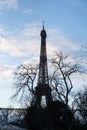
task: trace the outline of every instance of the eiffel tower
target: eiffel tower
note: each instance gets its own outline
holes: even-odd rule
[[[44,21],[43,24],[43,29],[42,29],[40,34],[41,36],[41,45],[40,56],[39,71],[38,77],[38,81],[36,89],[36,100],[38,105],[41,106],[40,104],[41,102],[42,96],[44,96],[46,100],[46,104],[49,104],[51,100],[51,89],[49,85],[48,70],[47,63],[47,59],[46,44],[46,39],[47,35],[45,30],[44,27]]]

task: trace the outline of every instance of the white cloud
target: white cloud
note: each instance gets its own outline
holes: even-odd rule
[[[71,40],[65,37],[60,30],[54,29],[48,29],[48,38],[51,43],[54,44],[55,47],[59,49],[57,50],[65,51],[66,49],[68,53],[68,50],[75,51],[79,51],[80,49],[80,45],[77,44],[79,43],[74,42]]]
[[[14,45],[15,41],[16,40],[10,40],[12,39],[8,40],[4,38],[0,38],[0,50],[3,52],[12,56],[20,56],[24,55],[23,51],[22,53],[21,50],[18,49],[16,45]]]
[[[80,45],[79,47],[78,43],[76,43],[63,36],[63,35],[60,30],[54,29],[52,29],[48,28],[47,31],[47,42],[48,54],[50,51],[50,55],[53,51],[58,50],[63,50],[61,51],[65,50],[78,51],[80,50]],[[38,24],[32,23],[33,24],[29,24],[25,25],[24,29],[22,30],[20,34],[21,34],[22,38],[24,37],[25,39],[29,38],[28,41],[30,41],[29,44],[31,41],[32,45],[31,45],[33,50],[34,47],[36,47],[34,43],[33,45],[33,41],[35,44],[35,41],[37,41],[36,44],[38,47],[38,43],[42,42],[40,40],[40,33],[41,29],[40,28],[41,24],[39,22]]]
[[[2,28],[0,28],[1,32],[0,45],[0,50],[5,53],[9,55],[10,56],[21,56],[22,59],[22,56],[27,56],[32,59],[32,57],[38,57],[40,53],[40,46],[41,42],[40,33],[41,29],[40,28],[41,24],[39,23],[28,23],[30,24],[25,24],[23,28],[21,30],[17,30],[17,31],[15,34],[14,31],[9,33],[9,30],[6,30]],[[78,51],[80,50],[80,46],[76,43],[73,43],[75,42],[69,40],[69,39],[64,37],[61,32],[62,31],[60,31],[56,29],[52,29],[48,28],[47,31],[47,51],[48,57],[52,56],[53,55],[55,51],[64,51],[66,50],[68,54],[68,51]]]
[[[74,42],[68,39],[63,37],[59,37],[58,39],[63,48],[64,48],[64,46],[69,49],[73,51],[79,51],[80,50],[80,46],[78,45]]]
[[[33,9],[25,9],[24,12],[26,14],[31,14],[29,15],[36,14],[41,14],[41,12]]]
[[[5,8],[11,8],[16,9],[18,6],[17,2],[19,1],[17,0],[0,0],[0,8],[1,10]]]
[[[39,64],[39,56],[34,56],[32,57],[27,60],[22,63],[24,64],[28,64],[35,65]]]
[[[11,36],[12,30],[11,32],[10,28],[6,27],[4,24],[0,24],[0,39],[2,37],[6,37],[6,38]]]
[[[84,88],[85,86],[87,89],[87,74],[86,74],[82,73],[84,74],[79,74],[74,77],[73,82],[74,86],[74,90],[77,90],[75,89],[79,90]]]
[[[29,24],[25,24],[23,29],[19,31],[20,35],[27,36],[33,36],[33,37],[37,36],[38,37],[40,33],[40,29],[41,23],[27,23]]]
[[[14,70],[16,67],[17,66],[4,65],[0,65],[0,70],[1,76],[0,74],[0,79],[6,79],[11,78],[12,74],[13,74]]]
[[[58,47],[57,49],[55,46],[54,47],[52,43],[48,42],[47,45],[47,53],[48,57],[51,57],[56,54],[54,53],[60,51]]]

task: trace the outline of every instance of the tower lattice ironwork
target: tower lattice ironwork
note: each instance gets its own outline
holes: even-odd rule
[[[46,98],[47,105],[50,101],[51,99],[51,89],[49,85],[48,70],[47,63],[47,59],[46,44],[46,39],[47,35],[45,30],[44,27],[44,23],[43,25],[43,29],[41,31],[41,35],[40,33],[41,37],[41,45],[40,56],[39,71],[38,77],[38,81],[36,89],[36,96],[37,102],[40,106],[41,98],[43,96],[47,97]]]

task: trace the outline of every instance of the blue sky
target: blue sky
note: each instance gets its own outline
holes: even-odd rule
[[[87,44],[87,1],[85,0],[43,0],[45,1],[37,0],[0,0],[0,107],[9,107],[10,103],[9,99],[13,92],[13,81],[12,74],[18,65],[25,63],[32,63],[32,64],[39,61],[40,41],[40,32],[42,28],[42,23],[44,19],[45,23],[45,28],[47,32],[47,43],[48,59],[50,56],[51,58],[54,53],[54,51],[62,51],[69,55],[72,55],[73,57],[77,57],[82,55],[82,46]],[[82,77],[81,85],[83,85],[84,81],[87,77],[86,75],[83,75]],[[12,104],[14,107],[19,105],[17,103],[14,105]]]

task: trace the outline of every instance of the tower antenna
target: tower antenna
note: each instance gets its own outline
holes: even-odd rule
[[[44,29],[44,20],[43,22],[43,31]]]

